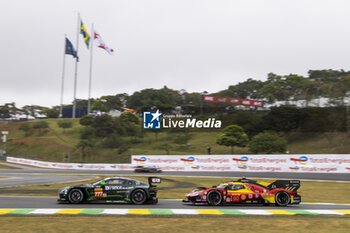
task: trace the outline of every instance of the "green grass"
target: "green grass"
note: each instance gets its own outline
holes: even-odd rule
[[[0,164],[0,169],[17,169],[17,168],[10,166],[8,166],[4,164]]]
[[[169,145],[169,154],[180,155],[207,154],[207,147],[210,146],[212,154],[231,154],[230,148],[216,144],[216,137],[220,130],[194,130],[189,132],[190,138],[187,144],[177,144],[173,142],[174,134],[169,134],[164,130],[158,133],[156,138],[156,131],[148,130],[144,130],[144,137],[140,138],[138,143],[131,145],[130,149],[118,155],[118,149],[94,148],[88,156],[82,157],[81,153],[76,147],[79,141],[79,131],[84,127],[79,124],[79,119],[71,119],[73,123],[73,128],[64,130],[58,127],[57,123],[61,119],[45,119],[49,124],[49,128],[46,133],[41,134],[36,130],[31,130],[28,135],[18,129],[21,123],[13,123],[0,125],[0,130],[9,131],[9,139],[7,145],[9,155],[40,160],[62,162],[68,152],[71,156],[71,162],[123,163],[130,163],[130,155],[163,155],[168,152],[161,147],[165,144]],[[346,133],[337,132],[339,133],[325,133],[321,134],[311,133],[292,133],[286,136],[289,142],[287,150],[291,153],[301,154],[304,153],[350,153],[350,137],[346,138]],[[248,148],[238,148],[234,147],[234,154],[240,154],[249,153]],[[29,121],[30,125],[41,120]],[[125,138],[125,140],[130,140],[130,138]]]
[[[350,183],[346,182],[342,183],[332,182],[302,181],[301,186],[298,192],[302,197],[302,202],[314,202],[337,203],[350,203]],[[176,181],[193,183],[193,187],[201,186],[208,187],[232,180],[228,178],[218,178],[196,177],[162,177]],[[61,184],[24,186],[13,188],[4,188],[0,190],[8,190],[10,195],[12,190],[57,190],[67,186],[85,183],[92,183],[107,177],[105,176],[99,176],[94,179],[82,182],[76,182]],[[185,194],[189,192],[192,188],[175,188],[171,189],[159,190],[158,197],[162,199],[184,199]],[[177,184],[173,182],[163,180],[161,184],[157,187],[173,187]],[[147,183],[147,177],[143,176],[124,176],[143,181]],[[56,193],[42,194],[44,193],[36,194],[25,194],[28,195],[51,195],[55,197]],[[273,180],[263,179],[262,180],[267,182]]]
[[[304,232],[316,232],[320,233],[337,232],[349,232],[350,226],[350,218],[346,217],[297,216],[288,217],[270,216],[245,216],[223,217],[171,217],[167,216],[163,217],[125,216],[52,216],[47,217],[39,216],[36,217],[32,216],[13,217],[8,216],[0,218],[0,228],[2,233],[31,232],[108,232],[131,232],[135,233],[162,232],[234,232],[259,232],[266,233],[289,232],[293,233]]]

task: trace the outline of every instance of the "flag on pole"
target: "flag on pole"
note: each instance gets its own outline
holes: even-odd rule
[[[90,37],[85,27],[85,26],[81,20],[80,23],[81,21],[80,35],[81,33],[83,37],[86,45],[89,50],[89,45]]]
[[[77,52],[72,44],[68,38],[66,38],[65,53],[66,54],[71,55],[78,60],[79,60],[77,53]]]
[[[94,43],[96,46],[105,50],[111,55],[114,55],[114,50],[108,47],[104,42],[99,34],[95,31],[94,32]]]

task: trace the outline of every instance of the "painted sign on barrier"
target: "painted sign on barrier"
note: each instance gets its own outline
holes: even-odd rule
[[[69,163],[64,163],[46,162],[35,160],[27,159],[12,157],[7,157],[7,162],[8,162],[27,165],[39,167],[44,168],[63,169],[67,169],[88,170],[109,170],[113,171],[122,170],[132,170],[134,169],[134,165],[130,164],[101,164]]]
[[[180,155],[153,155],[131,156],[132,164],[96,164],[74,163],[63,163],[47,162],[35,160],[12,157],[7,157],[7,161],[13,163],[28,165],[45,168],[64,169],[91,170],[108,170],[112,171],[125,170],[133,170],[135,166],[145,165],[152,166],[157,166],[164,171],[225,171],[258,172],[274,172],[331,173],[350,173],[350,155],[346,154],[319,154],[297,155],[282,154],[280,155],[189,155],[182,156]]]
[[[181,156],[177,155],[169,156],[145,155],[139,156],[132,156],[132,164],[137,165],[154,165],[158,166],[164,171],[169,168],[182,167],[184,171],[232,171],[255,172],[293,172],[336,173],[346,173],[350,172],[350,155],[346,154],[311,154],[299,155],[282,154],[278,155],[193,155]]]

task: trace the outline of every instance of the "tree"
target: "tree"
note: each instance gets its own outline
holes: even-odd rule
[[[47,107],[44,107],[37,105],[24,105],[26,106],[22,107],[22,111],[27,117],[30,116],[34,117],[35,119],[40,113],[41,115],[46,108]]]
[[[305,120],[307,116],[302,110],[293,106],[282,106],[278,107],[271,107],[271,109],[269,113],[263,117],[264,124],[266,128],[266,129],[273,130],[279,132],[289,133],[290,132],[294,130],[298,129]]]
[[[60,128],[63,128],[64,133],[65,131],[65,129],[70,128],[72,128],[72,121],[68,120],[61,120],[57,122],[57,123]]]
[[[20,113],[20,111],[16,106],[14,102],[10,103],[7,103],[1,106],[0,104],[0,118],[10,118],[12,116],[18,114],[16,113]]]
[[[89,126],[93,124],[94,120],[94,118],[92,116],[86,115],[82,117],[81,117],[79,121],[80,125],[87,126]]]
[[[44,133],[43,129],[45,129],[49,128],[49,126],[47,122],[45,121],[44,121],[40,120],[42,121],[37,121],[37,122],[33,124],[33,128],[36,129],[40,130],[39,131],[39,135],[42,135]]]
[[[159,149],[161,149],[165,150],[167,155],[171,154],[170,153],[171,148],[172,150],[172,145],[171,147],[170,143],[164,142],[166,143],[162,143],[159,147]]]
[[[231,152],[233,155],[233,150],[234,146],[242,147],[246,146],[249,140],[247,135],[241,127],[237,125],[229,125],[223,129],[221,133],[217,135],[217,138],[216,143],[220,145],[229,146],[231,147]]]
[[[27,122],[23,123],[19,126],[19,128],[18,129],[25,132],[26,137],[27,136],[29,131],[31,128],[30,124]]]
[[[144,111],[154,109],[158,109],[163,112],[169,111],[174,107],[180,105],[182,98],[178,91],[170,89],[165,86],[161,89],[144,89],[139,92],[136,92],[128,98],[128,102],[127,103],[129,107],[135,109],[139,111]]]
[[[94,118],[94,120],[91,126],[94,130],[97,137],[107,137],[114,132],[116,127],[115,121],[111,116],[104,114],[106,115],[99,116]]]
[[[247,79],[246,81],[239,83],[236,85],[232,85],[228,87],[228,89],[218,92],[217,95],[220,96],[230,97],[248,99],[246,98],[251,98],[255,99],[257,98],[261,98],[258,93],[258,90],[263,87],[264,83],[263,82],[259,80]]]
[[[281,137],[277,134],[278,133],[265,131],[254,136],[249,144],[249,150],[254,153],[264,153],[269,154],[277,152],[284,153],[285,153],[287,146],[286,140],[282,137]]]
[[[81,149],[82,156],[85,157],[86,153],[86,149],[88,148],[92,149],[94,146],[94,141],[92,140],[87,139],[84,139],[80,140],[78,144],[75,146],[79,149]]]
[[[59,106],[55,106],[51,108],[46,108],[41,111],[42,114],[44,114],[49,118],[58,118],[59,114],[60,108]]]
[[[259,133],[262,132],[264,127],[262,119],[262,114],[258,114],[254,112],[250,111],[240,111],[234,115],[234,119],[232,123],[241,126],[250,138]]]
[[[133,113],[129,112],[125,111],[127,112],[123,112],[119,117],[120,121],[124,123],[130,123],[139,124],[140,122],[140,118],[136,115]]]

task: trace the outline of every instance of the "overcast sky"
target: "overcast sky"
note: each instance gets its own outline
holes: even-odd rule
[[[265,80],[269,72],[280,74],[296,73],[306,76],[308,69],[341,69],[350,70],[350,1],[344,0],[149,0],[1,0],[0,17],[0,105],[9,102],[16,102],[18,106],[33,104],[48,106],[59,105],[63,56],[64,34],[76,45],[77,13],[80,12],[81,17],[89,32],[92,24],[105,42],[117,52],[116,56],[111,56],[100,48],[94,48],[93,81],[92,97],[97,97],[125,92],[130,94],[145,88],[160,88],[164,86],[179,90],[216,92],[249,78]],[[89,53],[80,35],[79,42],[78,98],[88,98],[88,89]],[[66,81],[64,97],[64,103],[71,103],[73,97],[74,58],[66,55]]]

